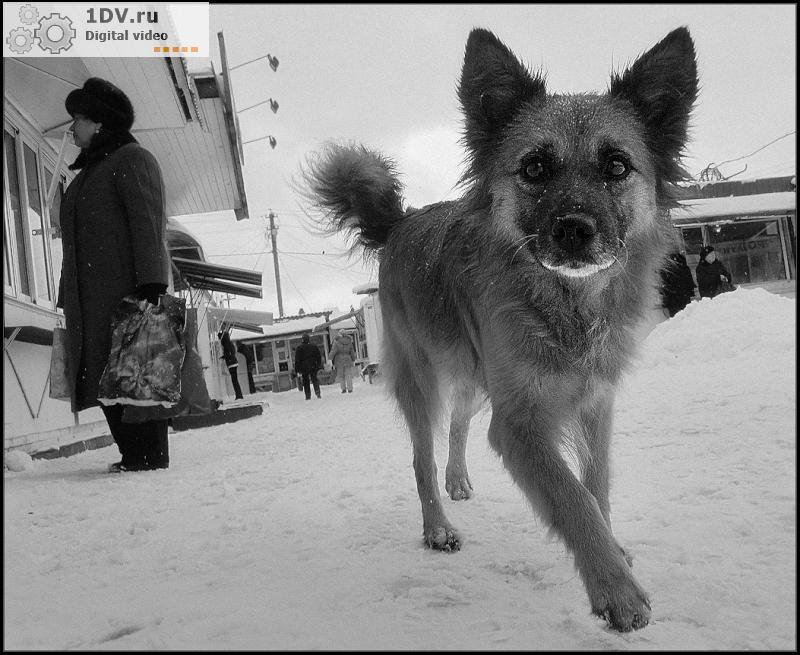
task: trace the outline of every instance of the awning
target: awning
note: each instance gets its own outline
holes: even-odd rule
[[[263,334],[263,330],[262,325],[273,325],[273,314],[269,312],[236,309],[220,307],[209,307],[207,311],[209,315],[217,320],[220,324],[242,330],[259,334]]]
[[[4,99],[29,117],[57,152],[63,136],[73,121],[64,108],[64,100],[71,91],[82,86],[89,77],[98,76],[115,84],[129,96],[137,115],[131,133],[159,162],[165,186],[166,213],[169,217],[232,210],[238,219],[247,218],[248,210],[241,158],[241,139],[236,124],[230,124],[231,107],[227,96],[200,94],[196,86],[206,80],[216,81],[221,78],[211,73],[192,76],[187,73],[186,60],[179,57],[102,58],[42,57],[8,58],[3,59],[4,81]],[[79,152],[68,140],[66,162],[72,162]]]
[[[257,298],[262,298],[262,272],[223,266],[206,262],[173,256],[172,261],[179,274],[182,281],[191,288],[204,289],[226,293]]]
[[[338,317],[330,320],[321,324],[315,326],[312,331],[317,332],[322,331],[330,326],[350,318],[355,317],[362,313],[363,307]]]

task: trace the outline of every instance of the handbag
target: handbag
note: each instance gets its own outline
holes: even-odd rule
[[[53,339],[51,355],[49,381],[50,381],[49,397],[53,399],[70,401],[72,394],[72,382],[68,374],[67,357],[67,340],[66,329],[60,324],[53,328]]]
[[[179,416],[207,414],[212,413],[212,405],[205,381],[202,361],[196,346],[197,324],[197,308],[186,309],[186,319],[184,331],[184,340],[186,348],[186,353],[181,371],[181,389],[179,402],[172,407],[164,407],[160,405],[147,406],[127,405],[123,408],[122,421],[126,423],[138,423],[155,420],[163,420]]]
[[[160,297],[158,305],[130,296],[124,297],[115,310],[111,322],[112,335],[109,356],[99,383],[98,400],[105,405],[160,405],[170,408],[180,401],[181,381],[180,377],[186,351],[184,341],[185,311],[185,300],[166,294]]]

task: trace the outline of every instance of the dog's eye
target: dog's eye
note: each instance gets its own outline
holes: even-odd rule
[[[523,166],[522,173],[524,177],[531,181],[541,181],[545,175],[545,167],[542,161],[538,159],[527,161]]]
[[[615,179],[622,179],[631,171],[630,166],[625,159],[618,157],[610,157],[606,163],[603,172],[607,177]]]

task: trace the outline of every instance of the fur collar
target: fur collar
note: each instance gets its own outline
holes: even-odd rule
[[[138,143],[129,131],[100,130],[92,139],[90,146],[86,149],[82,149],[80,154],[77,158],[74,163],[69,166],[69,170],[79,170],[84,168],[103,159],[121,147],[130,143]]]

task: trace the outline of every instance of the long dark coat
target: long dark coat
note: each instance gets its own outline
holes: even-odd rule
[[[139,284],[169,284],[169,257],[166,245],[166,218],[162,175],[155,157],[137,143],[129,143],[82,170],[67,188],[60,211],[63,245],[63,258],[58,305],[64,309],[68,346],[68,367],[74,380],[72,402],[73,412],[99,405],[96,399],[98,386],[110,349],[110,321],[114,309],[123,296],[133,293]]]
[[[322,368],[322,358],[318,347],[312,343],[302,343],[296,348],[295,355],[295,360],[294,364],[296,372],[303,373],[312,373],[317,371]]]
[[[679,253],[673,253],[661,271],[662,285],[661,291],[664,306],[669,310],[671,316],[686,307],[694,295],[695,285],[691,272],[684,256]]]
[[[702,259],[696,268],[697,284],[700,296],[712,298],[718,295],[722,290],[722,282],[720,278],[721,275],[725,277],[729,283],[733,281],[730,273],[717,258],[712,264]]]

